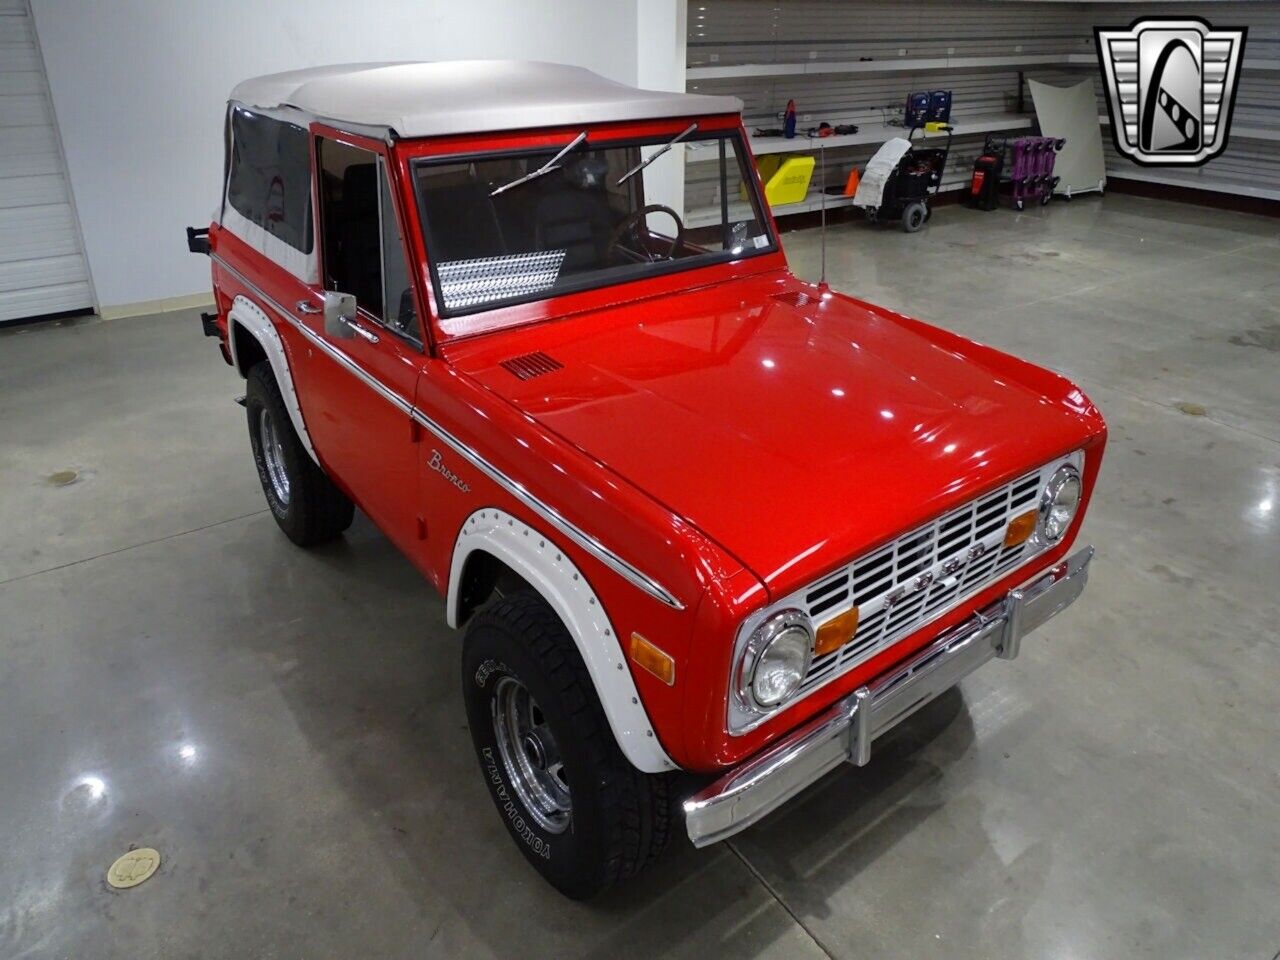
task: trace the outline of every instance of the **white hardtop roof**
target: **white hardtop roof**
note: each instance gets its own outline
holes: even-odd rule
[[[742,102],[734,97],[643,90],[612,81],[583,68],[545,62],[506,60],[466,60],[458,61],[345,64],[302,69],[246,80],[233,88],[231,100],[262,108],[294,107],[317,118],[374,127],[386,127],[405,138],[518,129],[741,112]]]

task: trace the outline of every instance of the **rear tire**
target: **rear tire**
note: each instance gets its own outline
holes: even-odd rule
[[[672,819],[668,776],[644,774],[633,767],[618,747],[576,645],[557,615],[535,591],[523,590],[490,604],[473,618],[466,631],[462,662],[464,697],[471,734],[483,776],[502,821],[523,855],[548,882],[572,899],[586,899],[638,873],[659,856],[669,841]]]
[[[321,544],[338,536],[352,524],[355,505],[326,476],[304,448],[296,433],[269,361],[260,361],[248,373],[245,405],[253,455],[268,506],[281,530],[297,545],[306,547]]]

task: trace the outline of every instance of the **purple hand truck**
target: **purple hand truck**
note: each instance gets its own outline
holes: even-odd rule
[[[1012,144],[1013,159],[1011,177],[1013,188],[1013,204],[1016,209],[1023,210],[1029,201],[1038,200],[1041,205],[1047,205],[1059,180],[1053,173],[1057,153],[1066,144],[1064,139],[1041,137],[1022,137],[1014,140]]]

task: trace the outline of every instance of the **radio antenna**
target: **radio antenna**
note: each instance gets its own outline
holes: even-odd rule
[[[826,276],[826,210],[825,201],[826,195],[825,172],[825,146],[820,143],[819,148],[820,180],[820,214],[821,220],[820,235],[821,257],[821,268],[819,284],[819,288],[825,291],[828,287]]]

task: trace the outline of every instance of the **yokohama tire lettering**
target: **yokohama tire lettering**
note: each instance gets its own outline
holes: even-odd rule
[[[482,751],[489,778],[495,792],[501,803],[502,809],[518,836],[538,855],[549,860],[551,856],[551,845],[533,831],[525,821],[519,809],[509,794],[490,748],[485,747]]]

